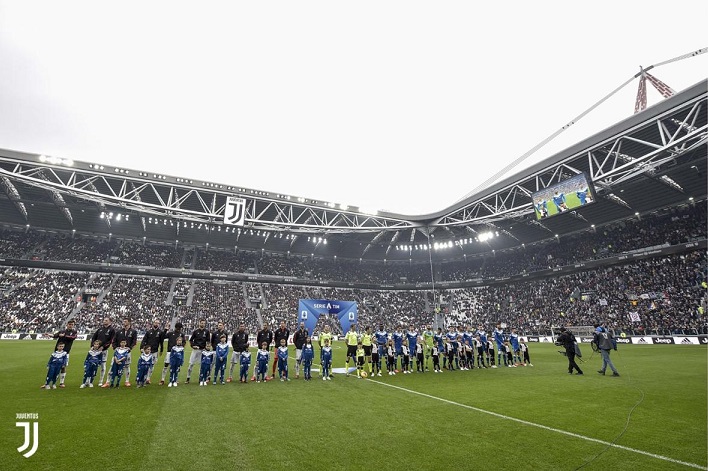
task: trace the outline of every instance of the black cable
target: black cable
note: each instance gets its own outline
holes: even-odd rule
[[[637,387],[632,384],[630,386],[640,392],[641,396],[640,398],[629,411],[625,425],[621,432],[603,449],[591,458],[581,465],[574,470],[576,471],[583,468],[594,461],[603,454],[614,445],[624,434],[627,431],[632,414],[635,409],[643,402],[645,395],[644,391]],[[631,377],[627,374],[628,383],[632,382],[631,381]]]

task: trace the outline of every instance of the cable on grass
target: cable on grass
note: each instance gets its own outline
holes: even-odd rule
[[[626,422],[621,432],[604,448],[596,454],[590,459],[586,461],[581,465],[575,469],[575,471],[579,470],[592,463],[614,445],[624,434],[628,429],[632,413],[643,401],[645,397],[644,391],[633,384],[630,384],[630,386],[638,391],[641,395],[639,400],[633,405],[628,414]],[[628,383],[631,383],[631,378],[628,374],[627,377]],[[620,356],[618,351],[618,357]]]

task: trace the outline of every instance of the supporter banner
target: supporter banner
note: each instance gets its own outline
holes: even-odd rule
[[[313,333],[319,318],[322,314],[331,315],[337,315],[343,332],[347,332],[351,324],[357,323],[358,318],[357,307],[357,303],[353,301],[325,300],[307,300],[299,299],[299,309],[298,322],[304,322],[308,332]]]
[[[631,338],[632,344],[653,344],[652,338],[650,337],[633,337]]]

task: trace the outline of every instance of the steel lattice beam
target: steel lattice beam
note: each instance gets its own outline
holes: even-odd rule
[[[602,141],[585,150],[580,151],[492,192],[483,193],[481,197],[471,197],[465,203],[435,220],[432,225],[464,225],[505,219],[532,211],[531,194],[581,172],[578,167],[588,168],[589,178],[599,189],[607,190],[640,174],[653,172],[664,163],[677,160],[695,148],[706,145],[708,138],[708,125],[696,126],[698,115],[706,112],[708,95],[704,94],[689,101],[682,103],[658,116],[654,117]],[[621,151],[629,144],[634,150],[631,156]],[[654,127],[658,132],[645,132]],[[670,181],[662,180],[666,184],[672,186]]]

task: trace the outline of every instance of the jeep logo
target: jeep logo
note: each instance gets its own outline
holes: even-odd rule
[[[654,342],[658,344],[670,344],[672,343],[672,339],[662,338],[658,338],[654,339]]]

